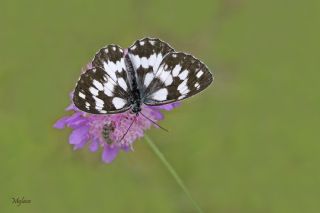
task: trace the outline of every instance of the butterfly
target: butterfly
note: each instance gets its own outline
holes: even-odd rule
[[[213,82],[213,77],[207,66],[198,59],[189,54],[181,52],[177,52],[168,44],[156,38],[144,38],[137,41],[127,49],[122,49],[120,46],[112,44],[100,49],[95,55],[92,61],[92,68],[85,71],[77,82],[73,97],[73,101],[76,107],[83,111],[93,114],[109,114],[120,113],[129,110],[137,116],[141,110],[142,105],[156,106],[170,103],[182,100],[192,96],[200,92],[209,86]]]

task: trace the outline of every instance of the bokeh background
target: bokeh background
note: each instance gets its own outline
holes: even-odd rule
[[[67,113],[63,110],[69,103],[69,93],[73,88],[81,70],[99,48],[112,42],[126,48],[139,38],[147,36],[158,37],[168,42],[177,50],[189,52],[202,59],[213,71],[216,77],[213,86],[200,95],[183,102],[182,106],[166,114],[166,119],[160,124],[171,130],[169,134],[154,128],[148,133],[180,175],[196,200],[205,212],[281,213],[320,212],[319,131],[319,92],[320,6],[319,1],[257,1],[253,0],[161,1],[81,1],[1,0],[0,13],[0,171],[0,212],[180,212],[187,213],[196,211],[165,168],[143,139],[135,142],[135,152],[121,153],[111,165],[101,163],[100,153],[91,153],[86,150],[73,151],[68,142],[69,129],[59,130],[51,128],[55,121]],[[10,198],[18,196],[31,199],[32,203],[16,207]]]

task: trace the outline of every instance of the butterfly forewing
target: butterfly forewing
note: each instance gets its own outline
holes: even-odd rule
[[[164,57],[169,53],[175,51],[170,46],[170,45],[158,39],[152,38],[145,38],[137,41],[128,49],[128,54],[136,73],[137,78],[137,82],[139,86],[142,94],[144,91],[151,82],[154,77],[157,70]]]
[[[204,63],[190,55],[183,53],[177,52],[170,53],[164,58],[155,74],[155,76],[147,88],[145,92],[144,103],[148,105],[159,105],[173,102],[187,98],[198,93],[207,87],[211,83],[213,79],[212,75]]]
[[[98,53],[97,52],[92,62],[92,66],[95,67],[101,67],[112,80],[117,84],[126,92],[130,92],[129,81],[127,76],[126,67],[124,59],[124,52],[121,47],[120,47],[116,45],[109,45],[104,48],[100,49]]]
[[[93,68],[88,70],[82,74],[76,86],[73,98],[75,105],[81,110],[89,113],[98,114],[107,114],[116,113],[128,110],[131,105],[129,101],[131,93],[130,88],[128,84],[128,80],[125,63],[123,57],[123,50],[119,47],[115,45],[110,45],[102,49],[97,53],[92,62]]]

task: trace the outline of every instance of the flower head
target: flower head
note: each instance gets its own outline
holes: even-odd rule
[[[61,129],[68,127],[73,129],[69,137],[69,143],[73,145],[74,150],[80,149],[87,145],[90,151],[94,152],[100,149],[103,149],[102,156],[102,160],[106,163],[110,163],[117,155],[120,150],[129,151],[133,150],[133,142],[143,136],[145,130],[149,129],[152,125],[156,126],[150,120],[157,122],[163,119],[164,117],[160,110],[171,110],[180,104],[176,102],[176,103],[159,106],[142,106],[142,110],[141,112],[144,116],[132,114],[130,110],[122,113],[99,115],[91,114],[81,111],[72,103],[65,109],[68,111],[72,111],[71,115],[63,117],[57,121],[54,125],[55,128]],[[70,94],[72,101],[72,93]]]

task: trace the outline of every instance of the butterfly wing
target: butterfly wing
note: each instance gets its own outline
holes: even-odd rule
[[[141,94],[143,94],[145,90],[155,76],[156,71],[157,71],[160,64],[165,56],[169,53],[175,51],[170,46],[170,45],[158,39],[154,38],[144,38],[136,41],[133,45],[128,48],[128,54],[131,62],[136,73],[136,77],[139,89]]]
[[[172,52],[166,55],[166,56],[160,64],[156,72],[154,77],[146,89],[144,95],[144,103],[148,105],[160,105],[169,103],[184,99],[196,94],[200,92],[210,85],[213,81],[213,77],[206,65],[199,60],[190,55],[180,52]]]
[[[125,63],[123,56],[123,51],[119,46],[113,45],[109,45],[106,47],[101,49],[95,56],[92,62],[93,68],[88,70],[82,74],[76,86],[74,93],[73,100],[76,107],[83,111],[94,114],[109,114],[122,112],[128,110],[131,106],[129,101],[131,92],[130,90]]]

